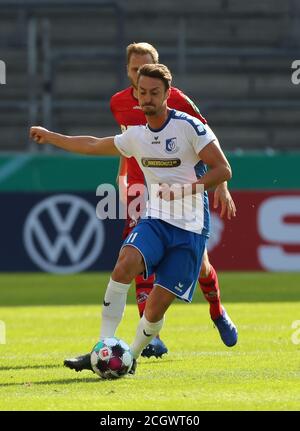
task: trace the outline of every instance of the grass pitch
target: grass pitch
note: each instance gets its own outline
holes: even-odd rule
[[[233,349],[224,346],[209,317],[208,307],[198,290],[192,305],[175,302],[168,311],[164,328],[161,335],[169,349],[169,354],[160,359],[139,359],[136,375],[113,381],[103,381],[89,371],[78,373],[63,367],[63,358],[88,352],[98,339],[101,305],[109,274],[88,274],[72,276],[61,276],[22,274],[0,275],[0,320],[6,324],[6,344],[0,344],[0,410],[146,410],[196,410],[300,410],[300,331],[292,327],[293,322],[300,320],[300,274],[230,273],[219,274],[223,302],[239,329],[239,343]],[[138,320],[137,308],[134,304],[134,289],[132,286],[125,315],[116,335],[131,343]]]

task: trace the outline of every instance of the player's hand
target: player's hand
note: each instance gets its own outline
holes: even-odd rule
[[[221,209],[220,216],[222,219],[227,212],[227,219],[231,220],[231,218],[236,216],[236,207],[231,195],[227,187],[227,183],[225,182],[216,187],[214,194],[214,201],[213,206],[215,209],[218,208],[219,204],[221,204]]]
[[[172,185],[172,189],[170,185],[163,183],[162,185],[161,183],[157,192],[157,196],[166,201],[172,201],[176,199],[180,199],[184,196],[182,196],[183,192],[183,187],[177,184]]]
[[[34,126],[30,128],[30,138],[34,140],[36,143],[40,144],[44,144],[49,142],[49,136],[50,132],[46,129],[42,127],[36,126]]]

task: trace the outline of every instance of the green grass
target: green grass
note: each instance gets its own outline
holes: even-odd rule
[[[197,290],[192,306],[178,302],[173,304],[167,314],[164,328],[161,334],[169,349],[169,354],[162,359],[139,359],[137,374],[115,381],[102,381],[89,372],[76,373],[62,366],[64,357],[87,352],[96,341],[99,333],[101,302],[109,274],[88,274],[72,276],[59,276],[23,274],[0,275],[0,319],[6,323],[6,344],[0,344],[0,410],[198,410],[300,410],[300,344],[293,344],[291,337],[295,330],[291,326],[293,321],[300,320],[300,274],[232,273],[222,273],[220,277],[223,301],[239,329],[239,344],[232,349],[226,348],[221,341],[209,318],[207,305]],[[127,309],[117,335],[131,343],[138,320],[138,315],[134,300],[134,289],[131,288]]]

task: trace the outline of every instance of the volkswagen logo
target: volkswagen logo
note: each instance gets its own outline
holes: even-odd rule
[[[79,272],[89,268],[95,261],[102,251],[104,243],[104,231],[103,222],[96,217],[95,210],[89,202],[77,196],[66,194],[49,197],[41,201],[34,207],[30,211],[24,225],[23,237],[25,248],[33,262],[40,268],[45,271],[53,273],[61,273],[65,274]]]

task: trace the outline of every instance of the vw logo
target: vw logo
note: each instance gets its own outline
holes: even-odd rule
[[[24,225],[23,237],[25,248],[33,262],[44,271],[63,274],[79,272],[84,270],[90,267],[101,253],[104,243],[104,231],[103,222],[96,218],[95,209],[87,201],[79,197],[72,195],[64,194],[46,198],[33,207],[28,215]]]

